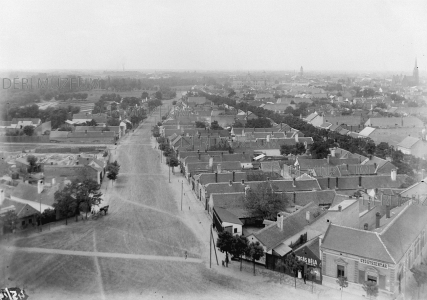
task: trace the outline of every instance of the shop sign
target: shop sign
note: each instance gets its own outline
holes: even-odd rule
[[[373,266],[383,268],[388,269],[388,264],[383,263],[370,260],[361,258],[360,261],[360,263]]]
[[[316,267],[318,267],[318,263],[317,260],[313,259],[314,258],[309,258],[297,255],[296,256],[298,260],[303,262],[307,264],[308,265]]]

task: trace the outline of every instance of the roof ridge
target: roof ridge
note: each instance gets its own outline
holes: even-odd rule
[[[392,255],[391,254],[388,250],[386,246],[383,242],[381,238],[379,233],[377,232],[375,232],[376,235],[386,251],[389,256],[396,265],[396,262]]]
[[[355,230],[356,231],[368,233],[375,234],[377,233],[372,231],[359,229],[358,228],[354,228],[346,226],[336,224],[332,223],[331,224],[331,225],[344,228],[349,229]]]

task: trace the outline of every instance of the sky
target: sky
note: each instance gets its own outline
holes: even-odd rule
[[[8,0],[2,2],[0,12],[0,70],[92,69],[97,70],[149,70],[298,70],[302,65],[305,71],[394,71],[411,74],[416,57],[421,72],[427,71],[427,1],[325,0],[319,1],[265,0],[259,1],[241,0],[196,0],[82,1],[42,0],[32,1]]]

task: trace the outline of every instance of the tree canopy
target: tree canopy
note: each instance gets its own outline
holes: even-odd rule
[[[256,188],[252,189],[248,189],[245,201],[245,206],[248,211],[250,211],[253,216],[261,217],[265,219],[272,220],[276,220],[278,212],[284,211],[288,204],[287,197],[283,194],[278,194],[273,191],[278,188],[276,187],[268,181],[258,184]]]

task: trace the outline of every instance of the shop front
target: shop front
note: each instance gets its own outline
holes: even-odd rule
[[[309,246],[306,245],[296,250],[295,251],[296,258],[300,261],[304,263],[304,267],[303,272],[301,276],[305,275],[308,280],[311,280],[318,284],[322,284],[322,274],[321,270],[322,264],[320,258],[311,250]]]

